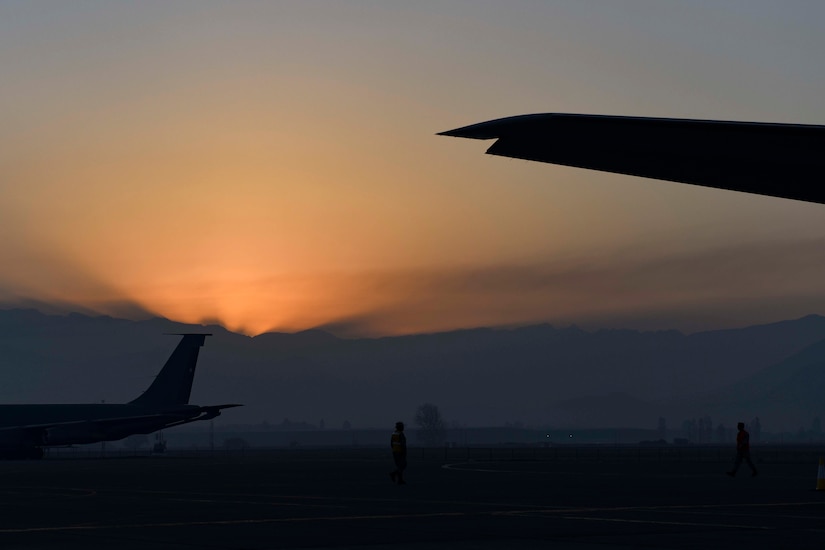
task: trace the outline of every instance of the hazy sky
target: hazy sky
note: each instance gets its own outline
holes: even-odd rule
[[[535,112],[567,112],[825,124],[825,4],[820,1],[695,0],[326,2],[306,1],[5,1],[0,2],[0,303],[133,316],[154,314],[189,322],[212,320],[251,333],[325,326],[341,334],[389,334],[544,321],[590,327],[675,328],[687,331],[752,324],[825,311],[825,206],[483,155],[489,143],[435,136],[437,132],[494,118]]]

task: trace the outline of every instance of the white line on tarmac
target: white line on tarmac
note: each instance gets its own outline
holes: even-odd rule
[[[545,505],[504,502],[489,502],[467,501],[402,498],[359,497],[343,496],[320,496],[277,494],[248,494],[204,492],[184,493],[191,497],[211,498],[230,497],[238,499],[242,498],[271,499],[292,499],[300,501],[334,501],[374,503],[378,502],[393,503],[403,503],[407,504],[412,500],[419,504],[453,505],[489,507],[545,508]],[[169,496],[183,498],[182,492],[174,491],[128,491],[127,494],[148,494]],[[266,503],[263,499],[251,502],[261,504]],[[174,498],[167,498],[168,501]]]
[[[605,512],[644,511],[675,511],[673,510],[685,511],[707,509],[738,508],[759,507],[768,508],[788,506],[804,506],[817,505],[821,506],[825,505],[825,501],[809,501],[805,502],[768,503],[724,504],[705,504],[683,505],[648,505],[607,507],[549,508],[538,510],[531,510],[527,511],[517,510],[498,512],[502,514],[540,513],[549,514],[580,513]]]
[[[349,507],[345,505],[321,504],[314,504],[287,502],[277,502],[265,500],[230,500],[208,499],[202,498],[198,499],[192,498],[171,498],[166,499],[173,502],[179,502],[205,504],[213,504],[224,505],[233,504],[284,507],[319,508],[347,509]]]
[[[572,520],[591,521],[640,524],[663,525],[678,526],[726,528],[754,530],[775,530],[776,528],[772,527],[747,525],[729,524],[689,522],[666,521],[627,519],[589,517],[581,516],[562,516],[561,519]]]
[[[92,531],[116,529],[131,529],[204,526],[218,526],[281,523],[290,523],[322,521],[375,520],[388,519],[415,519],[435,517],[451,517],[472,515],[461,512],[444,512],[440,513],[378,515],[303,517],[247,519],[202,521],[178,522],[166,522],[131,524],[93,525],[87,524],[52,527],[37,527],[0,529],[0,534],[73,531]]]

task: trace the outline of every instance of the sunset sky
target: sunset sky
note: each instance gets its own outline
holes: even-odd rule
[[[215,322],[248,334],[322,327],[344,336],[381,335],[545,322],[563,326],[698,330],[748,325],[825,312],[825,206],[483,155],[489,143],[435,136],[437,132],[495,118],[527,113],[562,112],[825,124],[825,4],[820,1],[699,0],[444,1],[29,1],[0,2],[0,307],[36,307],[49,312],[82,311],[134,318],[156,315],[187,322]]]

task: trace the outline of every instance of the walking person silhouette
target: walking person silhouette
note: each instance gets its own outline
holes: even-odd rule
[[[406,438],[404,434],[404,426],[403,422],[396,422],[395,426],[395,430],[391,437],[391,447],[394,461],[396,468],[390,473],[390,477],[393,482],[402,485],[407,483],[404,480],[404,472],[407,466],[407,451]]]
[[[756,468],[750,458],[749,439],[749,434],[745,429],[745,425],[742,421],[737,424],[738,432],[736,442],[737,453],[733,469],[730,471],[726,472],[728,476],[734,477],[743,461],[747,462],[752,471],[752,476],[755,477],[758,473]]]

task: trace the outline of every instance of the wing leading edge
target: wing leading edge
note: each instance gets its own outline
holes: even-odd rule
[[[488,154],[664,180],[825,204],[825,154],[825,126],[769,123],[546,113],[516,116],[484,122],[444,132],[438,135],[497,141],[487,150]]]

